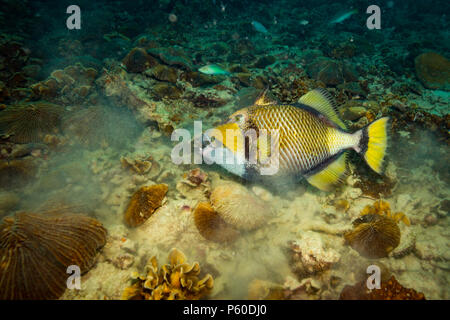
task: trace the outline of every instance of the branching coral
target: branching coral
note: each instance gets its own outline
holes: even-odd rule
[[[233,241],[239,236],[239,232],[225,222],[214,210],[208,202],[200,202],[196,207],[193,212],[195,225],[202,236],[207,239],[215,242],[224,243]]]
[[[361,213],[361,217],[353,221],[353,230],[349,231],[344,234],[344,238],[348,244],[362,255],[368,258],[380,258],[385,257],[394,249],[399,245],[401,234],[397,222],[402,220],[406,225],[410,224],[409,220],[403,213],[399,212],[394,214],[391,212],[389,203],[379,200],[374,203],[374,205],[369,205],[364,208]]]
[[[39,142],[44,140],[45,135],[54,133],[58,130],[64,110],[61,106],[45,102],[34,102],[32,103],[23,103],[15,105],[12,105],[0,112],[0,133],[9,137],[11,141],[19,143]]]
[[[404,287],[396,280],[393,275],[389,280],[381,281],[380,289],[373,289],[371,290],[367,288],[366,279],[352,286],[349,285],[345,286],[340,295],[340,300],[425,300],[425,297],[423,293],[417,292],[413,289]]]
[[[135,273],[131,276],[134,283],[123,291],[122,299],[127,300],[196,300],[200,299],[206,295],[212,290],[214,283],[212,276],[208,274],[204,277],[200,279],[200,265],[196,262],[191,265],[186,262],[186,258],[184,254],[176,249],[172,249],[168,256],[169,263],[159,268],[156,257],[152,257],[149,261],[146,267],[146,273],[142,275]]]
[[[27,213],[21,212],[12,217],[6,217],[0,225],[0,288],[0,299],[57,299],[66,290],[67,270],[68,266],[75,265],[79,267],[82,273],[88,271],[92,266],[98,251],[106,242],[106,231],[98,221],[92,218],[79,214],[33,213]]]
[[[160,185],[146,186],[142,187],[134,193],[132,197],[125,213],[125,221],[128,225],[132,227],[136,227],[144,223],[163,203],[163,201],[168,190],[168,186],[165,184],[158,184]]]

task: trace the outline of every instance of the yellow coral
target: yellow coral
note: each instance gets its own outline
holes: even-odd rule
[[[376,214],[383,215],[389,218],[394,220],[396,222],[402,221],[405,225],[410,226],[410,221],[404,213],[402,212],[393,213],[391,210],[390,205],[389,203],[380,199],[381,200],[375,201],[375,202],[372,206],[368,205],[361,211],[361,215],[372,214]]]
[[[201,298],[207,294],[212,290],[214,283],[212,276],[208,274],[200,280],[199,276],[200,272],[200,265],[196,262],[191,265],[187,263],[185,255],[180,251],[174,248],[170,252],[168,257],[169,263],[159,268],[156,257],[152,257],[149,261],[146,267],[147,271],[143,276],[135,272],[131,277],[134,282],[131,286],[125,289],[121,299],[128,300],[142,299],[149,300],[196,300]]]

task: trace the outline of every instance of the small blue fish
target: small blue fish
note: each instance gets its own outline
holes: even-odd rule
[[[198,69],[199,71],[199,72],[210,75],[230,75],[230,73],[219,66],[214,64],[210,64],[202,67]]]
[[[251,23],[255,30],[259,32],[267,34],[268,32],[268,30],[260,23],[256,21],[252,21]]]
[[[352,10],[338,13],[338,14],[328,23],[333,24],[341,23],[349,18],[354,14],[356,14],[358,11],[355,9]]]

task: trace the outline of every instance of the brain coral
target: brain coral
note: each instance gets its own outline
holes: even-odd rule
[[[217,212],[224,221],[229,224],[238,229],[245,230],[252,230],[257,228],[263,224],[271,214],[270,204],[256,197],[253,193],[243,186],[241,184],[229,181],[222,182],[212,189],[210,198],[213,209]]]
[[[201,298],[207,294],[212,290],[214,283],[212,276],[208,274],[204,277],[200,279],[200,265],[196,262],[191,265],[186,262],[186,258],[184,254],[176,249],[172,249],[169,255],[169,263],[159,268],[156,257],[152,257],[149,261],[146,267],[146,273],[142,275],[135,273],[132,276],[134,282],[131,287],[125,288],[121,299],[128,300],[196,300]]]
[[[420,55],[416,57],[415,62],[415,67],[417,76],[424,86],[430,89],[435,89],[450,90],[450,61],[444,57],[436,53],[432,52],[428,52]]]
[[[79,214],[33,213],[22,212],[5,218],[0,226],[0,289],[0,299],[23,299],[27,300],[44,299],[56,299],[65,292],[67,277],[67,267],[71,265],[78,265],[82,273],[88,271],[94,263],[97,252],[106,242],[106,231],[98,220]]]
[[[168,190],[168,186],[165,184],[157,184],[159,185],[148,186],[144,186],[134,193],[131,199],[127,209],[125,213],[125,221],[128,225],[132,227],[136,227],[144,223],[162,204],[166,194]]]

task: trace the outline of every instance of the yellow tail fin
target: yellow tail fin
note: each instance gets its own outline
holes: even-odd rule
[[[383,163],[386,151],[388,138],[387,135],[387,129],[389,118],[387,117],[383,117],[373,122],[366,127],[362,129],[362,134],[359,146],[361,152],[368,165],[375,171],[378,173],[381,173],[383,169]]]

